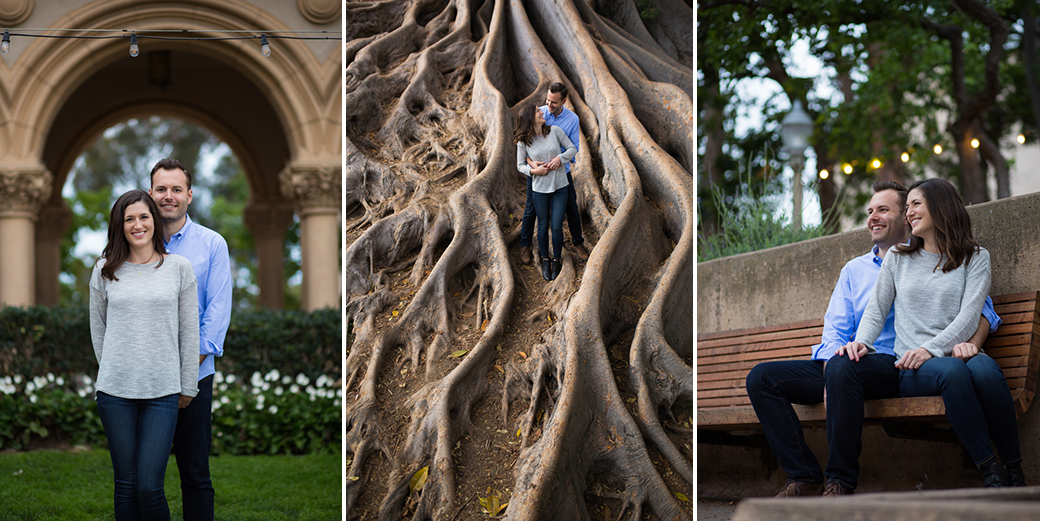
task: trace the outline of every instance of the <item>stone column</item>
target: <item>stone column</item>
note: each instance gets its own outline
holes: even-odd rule
[[[54,306],[58,304],[60,300],[61,244],[63,236],[71,224],[73,213],[63,199],[53,200],[41,210],[39,218],[35,223],[36,285],[36,303],[41,305]]]
[[[301,221],[301,260],[303,277],[302,306],[307,311],[330,307],[342,307],[339,259],[339,247],[342,240],[339,224],[342,201],[341,165],[310,165],[295,163],[280,171],[279,178],[282,193],[292,201]]]
[[[30,306],[35,304],[35,264],[34,223],[43,200],[50,197],[53,177],[44,167],[16,168],[8,167],[0,170],[0,305]]]
[[[273,203],[259,203],[253,202],[246,207],[244,213],[244,221],[252,234],[257,247],[258,265],[259,306],[271,309],[282,309],[284,305],[284,291],[285,283],[283,271],[283,246],[287,229],[292,222],[293,210],[289,205]]]

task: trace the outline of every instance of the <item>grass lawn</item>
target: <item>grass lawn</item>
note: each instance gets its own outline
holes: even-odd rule
[[[216,520],[341,520],[341,455],[334,454],[298,456],[223,456],[211,458],[211,475],[216,493]],[[42,451],[38,452],[0,454],[0,521],[26,521],[30,520],[69,521],[113,520],[113,478],[109,453],[103,449],[79,452]],[[167,468],[165,490],[173,520],[182,518],[178,468],[172,457]]]

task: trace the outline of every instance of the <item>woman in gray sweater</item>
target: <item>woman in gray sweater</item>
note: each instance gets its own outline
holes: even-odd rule
[[[90,284],[90,326],[92,341],[99,368],[96,380],[96,401],[108,442],[114,470],[114,508],[116,521],[144,519],[169,520],[171,514],[162,488],[179,409],[185,407],[197,393],[199,334],[196,281],[190,261],[184,257],[166,254],[159,208],[145,191],[133,190],[119,197],[111,210],[107,244],[93,271]]]
[[[928,179],[912,184],[908,194],[906,216],[913,232],[909,244],[894,246],[883,262],[874,291],[853,341],[838,350],[852,355],[873,350],[872,344],[880,333],[890,309],[895,309],[895,351],[899,373],[899,389],[902,396],[942,396],[951,425],[977,466],[982,470],[984,486],[1025,486],[1015,411],[1009,390],[999,365],[968,340],[977,328],[981,310],[990,288],[990,255],[972,237],[970,218],[956,189],[947,180]]]
[[[554,170],[549,170],[546,164],[556,157],[560,157],[560,165],[564,165],[577,154],[577,149],[562,129],[556,126],[546,126],[543,114],[535,104],[527,104],[519,110],[514,131],[514,141],[517,146],[517,169],[532,179],[533,200],[538,224],[537,240],[542,258],[542,277],[548,281],[554,280],[560,271],[561,252],[564,239],[562,225],[566,213],[568,181],[565,168],[561,166]],[[548,258],[548,230],[552,227],[553,258]],[[528,157],[538,166],[533,167],[528,164]]]

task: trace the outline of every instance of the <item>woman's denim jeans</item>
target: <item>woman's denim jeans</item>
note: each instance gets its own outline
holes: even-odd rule
[[[1019,444],[1017,418],[1008,386],[999,365],[986,354],[978,354],[966,362],[953,357],[930,358],[919,369],[901,371],[899,379],[900,394],[905,397],[918,396],[942,396],[951,425],[975,464],[981,466],[991,463],[995,457],[993,445],[1003,462],[1010,463],[1021,459]]]
[[[563,187],[552,193],[542,193],[534,192],[533,200],[537,217],[537,225],[538,229],[537,238],[540,254],[544,257],[548,257],[548,232],[550,225],[552,230],[553,258],[559,261],[564,240],[563,233],[563,222],[567,208],[567,188]]]
[[[112,396],[99,391],[97,395],[98,410],[107,436],[114,472],[115,485],[114,494],[115,516],[117,521],[134,520],[169,520],[170,514],[163,487],[165,474],[178,415],[178,394],[151,399],[128,399]]]

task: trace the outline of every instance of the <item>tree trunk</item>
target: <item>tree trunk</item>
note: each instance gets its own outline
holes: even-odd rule
[[[693,132],[692,71],[654,45],[597,12],[585,1],[412,0],[347,4],[346,119],[348,205],[358,209],[346,223],[349,245],[345,254],[346,315],[356,335],[347,352],[344,387],[347,455],[345,510],[347,519],[443,519],[483,517],[473,495],[485,496],[493,486],[508,504],[507,519],[588,519],[609,510],[618,519],[689,519],[693,508],[676,496],[692,497],[693,334]],[[567,105],[581,118],[581,143],[573,173],[590,257],[584,264],[565,252],[561,275],[549,284],[513,260],[525,198],[512,133],[516,109],[544,101],[549,84],[559,80],[571,87]],[[664,19],[653,35],[682,34],[682,20]],[[427,468],[425,484],[417,489],[411,478]],[[480,461],[499,458],[491,467]]]

